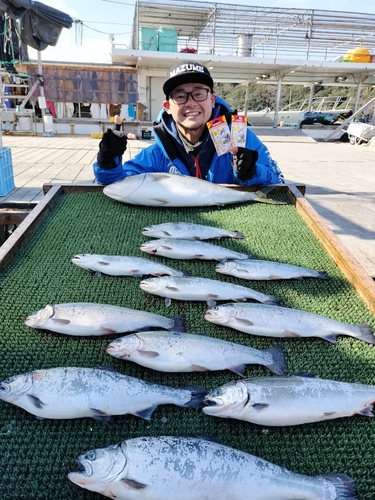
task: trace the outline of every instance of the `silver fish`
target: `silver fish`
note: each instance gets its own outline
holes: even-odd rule
[[[78,266],[85,269],[96,272],[96,274],[104,274],[114,276],[126,276],[141,277],[145,275],[150,275],[154,276],[167,275],[178,276],[191,275],[186,271],[178,270],[154,261],[140,257],[129,256],[111,255],[83,254],[77,254],[72,258],[72,262]]]
[[[247,299],[251,299],[266,303],[274,304],[278,304],[279,300],[277,297],[264,294],[249,288],[225,282],[198,277],[161,277],[142,280],[140,284],[140,288],[149,293],[165,297],[166,306],[171,305],[171,299],[193,301],[205,301],[212,308],[216,303],[215,301],[223,300],[244,301]]]
[[[59,367],[59,368],[36,370],[28,373],[13,376],[0,383],[0,399],[17,406],[40,418],[57,419],[69,419],[89,417],[99,420],[107,420],[114,415],[132,414],[148,420],[158,405],[171,404],[188,408],[197,408],[202,406],[202,402],[206,391],[200,387],[188,388],[175,388],[149,383],[139,379],[120,374],[113,370],[98,368]]]
[[[215,269],[218,273],[232,276],[248,280],[275,280],[292,279],[301,280],[304,278],[310,278],[327,279],[327,274],[323,271],[318,271],[293,265],[269,261],[252,259],[251,261],[231,260],[218,264]]]
[[[90,303],[65,303],[67,304],[48,305],[44,308],[30,315],[26,320],[25,324],[30,327],[38,329],[48,330],[53,332],[76,336],[95,336],[131,332],[148,329],[154,327],[180,331],[184,331],[184,320],[183,316],[178,316],[169,318],[141,310],[135,310],[113,305]]]
[[[290,338],[318,337],[336,344],[336,335],[346,335],[371,344],[375,344],[372,326],[365,324],[349,324],[315,314],[295,309],[259,304],[248,304],[224,304],[207,311],[204,317],[208,322],[226,326],[245,333],[269,337]]]
[[[287,368],[283,351],[281,346],[263,350],[258,350],[247,346],[213,338],[203,334],[157,331],[150,331],[125,336],[117,339],[110,343],[106,350],[107,353],[117,358],[128,360],[151,369],[166,372],[201,372],[228,369],[241,376],[246,364],[255,364],[265,366],[277,375],[283,375]]]
[[[204,401],[206,405],[202,410],[205,414],[225,418],[232,418],[266,426],[290,426],[323,421],[356,415],[373,416],[372,410],[375,399],[375,386],[353,383],[341,382],[313,377],[296,375],[288,378],[270,377],[262,377],[231,382],[215,389],[208,394]]]
[[[170,222],[145,227],[142,231],[142,234],[149,237],[158,238],[187,239],[195,240],[218,239],[224,237],[228,237],[236,239],[243,239],[244,237],[243,233],[235,230],[231,231],[215,227],[200,224],[185,222]]]
[[[104,187],[103,191],[105,195],[118,201],[130,204],[146,206],[177,207],[215,206],[253,201],[274,204],[285,204],[265,197],[273,188],[272,186],[264,188],[264,190],[255,192],[243,191],[226,187],[193,177],[159,172],[133,175]]]
[[[147,241],[140,246],[140,250],[149,254],[162,256],[166,258],[187,260],[191,259],[210,260],[222,261],[228,259],[252,259],[251,255],[238,252],[232,250],[215,244],[201,241],[166,238]]]
[[[103,448],[91,450],[78,457],[78,462],[84,470],[68,473],[68,479],[82,488],[119,500],[243,500],[247,498],[254,500],[356,500],[354,481],[347,475],[337,473],[312,476],[295,473],[285,468],[239,450],[200,438],[164,436],[134,438]]]

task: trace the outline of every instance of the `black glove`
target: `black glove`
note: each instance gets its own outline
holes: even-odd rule
[[[255,175],[256,171],[256,162],[258,159],[258,152],[255,150],[251,150],[242,147],[238,147],[238,151],[236,155],[234,155],[232,161],[233,167],[237,172],[237,178],[241,181],[246,181],[251,179]]]
[[[111,169],[117,167],[114,159],[116,157],[121,157],[126,150],[127,146],[127,139],[125,133],[117,130],[108,129],[103,135],[101,142],[99,144],[99,151],[97,157],[97,161],[100,166],[105,169]]]

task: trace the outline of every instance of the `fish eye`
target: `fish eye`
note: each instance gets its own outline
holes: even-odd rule
[[[90,450],[92,451],[87,452],[85,456],[86,459],[92,461],[94,461],[96,458],[96,454],[95,450]]]

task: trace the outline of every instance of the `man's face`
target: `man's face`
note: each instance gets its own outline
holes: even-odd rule
[[[162,104],[166,110],[173,118],[181,132],[189,138],[190,135],[198,136],[202,133],[207,121],[210,119],[213,108],[215,104],[215,95],[208,91],[207,99],[199,102],[193,100],[192,96],[189,94],[187,101],[183,104],[176,104],[171,97]],[[196,83],[187,83],[176,87],[171,93],[172,97],[179,94],[179,92],[192,92],[198,89],[205,89],[210,90],[208,86]]]

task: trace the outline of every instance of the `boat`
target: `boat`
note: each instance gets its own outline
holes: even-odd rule
[[[299,128],[304,124],[311,124],[315,123],[328,124],[335,124],[348,118],[353,113],[353,109],[350,105],[353,98],[346,96],[327,96],[313,98],[309,110],[309,99],[304,99],[291,103],[279,110],[278,114],[277,125]],[[251,126],[274,127],[275,111],[268,108],[258,111],[247,111],[248,124]]]

